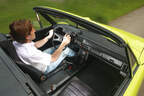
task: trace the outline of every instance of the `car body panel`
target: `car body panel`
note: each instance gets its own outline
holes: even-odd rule
[[[1,48],[0,49],[0,73],[1,73],[0,76],[0,92],[1,96],[30,96],[28,95],[32,93],[31,92],[27,86],[26,87],[25,81],[26,81],[24,77],[15,66],[14,62],[12,62],[10,58],[5,54]]]
[[[140,65],[137,71],[134,76],[130,82],[130,83],[123,96],[137,96],[139,89],[141,86],[142,82],[144,78],[144,66],[142,65],[141,67]]]
[[[143,92],[144,88],[144,80],[143,80],[140,88],[138,92],[137,96],[142,96],[140,95],[144,94],[144,90]]]

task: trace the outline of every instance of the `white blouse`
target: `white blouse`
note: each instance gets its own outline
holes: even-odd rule
[[[48,65],[49,67],[51,59],[51,55],[43,52],[35,47],[34,42],[21,44],[21,43],[14,41],[13,40],[13,45],[14,45],[19,58],[26,64],[30,65],[43,72],[45,72],[47,68]]]

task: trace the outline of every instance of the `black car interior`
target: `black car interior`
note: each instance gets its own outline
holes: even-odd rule
[[[36,34],[36,38],[34,41],[40,40],[41,39],[47,35],[48,35],[49,30],[53,28],[54,30],[54,34],[53,38],[42,47],[39,49],[42,50],[42,51],[50,47],[53,47],[61,42],[63,37],[66,33],[70,35],[72,39],[70,44],[67,46],[69,47],[77,53],[74,57],[67,58],[53,71],[46,75],[32,67],[25,64],[19,59],[17,55],[14,47],[12,44],[11,40],[7,40],[5,39],[1,40],[0,45],[3,49],[14,61],[22,70],[22,71],[30,76],[35,83],[37,87],[46,94],[48,94],[54,96],[110,96],[114,95],[124,80],[128,75],[129,71],[125,52],[125,48],[119,46],[113,41],[103,36],[87,30],[64,24],[58,24],[47,28],[43,28],[39,30],[37,30]]]

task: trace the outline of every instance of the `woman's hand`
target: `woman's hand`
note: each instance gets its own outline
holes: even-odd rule
[[[52,28],[49,32],[49,35],[41,40],[35,42],[35,47],[38,48],[42,47],[47,41],[48,43],[48,41],[53,35],[53,30]]]
[[[53,35],[53,30],[52,28],[49,32],[49,35],[45,38],[50,39]]]
[[[67,44],[68,45],[70,43],[71,39],[70,35],[66,34],[65,34],[63,38],[63,40],[61,44],[58,48],[52,55],[51,62],[52,62],[56,61],[59,57],[61,53]]]
[[[63,38],[62,45],[66,46],[67,45],[70,43],[71,39],[70,35],[66,34],[65,34]]]

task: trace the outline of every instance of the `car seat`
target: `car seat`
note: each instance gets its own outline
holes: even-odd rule
[[[40,82],[46,79],[46,77],[42,72],[31,66],[23,63],[19,58],[17,54],[14,46],[13,45],[11,40],[4,40],[0,41],[0,46],[11,59],[21,68],[23,72],[28,73],[34,81],[39,82]]]

